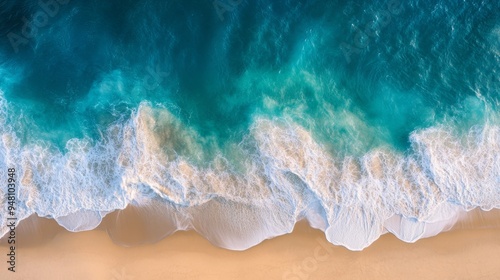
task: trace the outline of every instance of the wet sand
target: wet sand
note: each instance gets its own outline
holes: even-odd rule
[[[16,251],[16,273],[7,272],[5,244],[0,247],[4,259],[0,274],[0,279],[107,279],[123,280],[128,279],[312,279],[496,279],[500,273],[500,227],[487,228],[484,216],[482,222],[476,217],[476,225],[483,225],[478,229],[461,229],[443,233],[435,237],[420,240],[412,244],[404,243],[390,234],[386,234],[362,252],[355,252],[327,243],[322,232],[311,228],[305,223],[298,223],[293,233],[265,241],[254,247],[242,252],[225,250],[214,246],[195,232],[178,232],[157,243],[130,247],[125,247],[114,244],[105,231],[98,229],[86,232],[72,233],[62,230],[54,221],[37,218],[30,221],[39,225],[23,223],[25,233],[37,227],[38,240],[28,236],[19,236],[19,245]],[[474,222],[470,220],[457,227],[467,228]]]

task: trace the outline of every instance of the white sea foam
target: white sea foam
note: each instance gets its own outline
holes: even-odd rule
[[[24,146],[5,120],[6,101],[2,99],[0,155],[0,176],[6,178],[6,168],[15,167],[18,175],[18,219],[23,219],[35,213],[40,216],[53,218],[71,232],[96,228],[107,213],[131,204],[154,212],[155,217],[164,217],[165,235],[180,230],[195,229],[216,245],[235,250],[242,250],[258,244],[263,240],[290,232],[298,220],[307,219],[312,226],[323,230],[329,242],[355,250],[364,249],[387,231],[408,242],[435,235],[451,227],[463,212],[479,207],[485,210],[500,208],[500,127],[491,124],[473,129],[467,136],[460,138],[445,127],[436,127],[413,132],[410,137],[412,149],[405,155],[383,148],[376,149],[361,157],[336,158],[304,128],[288,120],[256,117],[247,138],[227,154],[239,154],[239,159],[225,159],[220,154],[207,167],[194,164],[192,159],[203,153],[200,137],[166,110],[143,103],[127,122],[112,125],[98,143],[83,139],[74,139],[68,142],[64,154],[49,148],[41,143]],[[1,236],[7,232],[5,212],[0,212]],[[0,192],[0,205],[5,205],[5,187]],[[231,161],[239,160],[242,168],[231,167]],[[123,222],[117,220],[114,235]]]

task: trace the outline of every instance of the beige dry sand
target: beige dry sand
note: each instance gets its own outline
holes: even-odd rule
[[[302,222],[295,229],[293,233],[265,241],[259,245],[242,252],[230,251],[212,246],[209,242],[194,232],[178,232],[156,244],[125,248],[114,244],[103,230],[75,233],[60,231],[52,240],[41,243],[36,240],[17,249],[16,273],[7,272],[5,244],[0,247],[4,261],[0,270],[0,279],[32,279],[36,280],[53,279],[73,280],[84,279],[128,280],[157,279],[302,279],[500,279],[500,229],[488,229],[458,230],[441,234],[435,237],[421,240],[413,244],[404,243],[390,234],[384,235],[370,247],[361,252],[355,252],[327,243],[322,232],[310,228]],[[53,222],[44,221],[44,235],[54,234],[57,230]]]

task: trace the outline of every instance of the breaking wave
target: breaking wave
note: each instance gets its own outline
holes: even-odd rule
[[[462,214],[476,208],[487,210],[500,207],[500,126],[492,124],[474,127],[463,137],[443,125],[415,131],[410,136],[411,148],[405,153],[382,147],[374,149],[360,157],[337,155],[315,139],[310,131],[286,118],[270,118],[256,115],[247,134],[240,143],[218,148],[219,152],[206,164],[196,163],[205,156],[202,141],[208,141],[184,124],[166,109],[143,102],[127,120],[114,123],[104,132],[101,140],[75,139],[68,141],[64,153],[43,143],[23,144],[5,121],[8,104],[2,99],[2,129],[0,147],[0,177],[5,179],[7,168],[16,168],[18,176],[18,214],[20,221],[33,214],[54,219],[69,231],[81,231],[95,229],[108,213],[131,205],[149,210],[150,218],[162,219],[158,224],[165,235],[181,230],[194,229],[217,246],[235,250],[243,250],[270,238],[291,232],[297,222],[304,219],[313,227],[321,229],[331,243],[344,246],[352,250],[360,250],[368,246],[384,233],[390,232],[405,242],[413,242],[451,228]],[[7,232],[6,213],[1,212],[1,235]],[[6,203],[5,189],[0,189],[2,206]]]

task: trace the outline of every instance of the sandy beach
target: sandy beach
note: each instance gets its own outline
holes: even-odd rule
[[[258,245],[245,251],[231,251],[215,247],[195,232],[177,232],[157,243],[130,247],[119,246],[113,243],[104,230],[96,230],[85,232],[71,233],[61,229],[52,220],[38,219],[42,226],[38,229],[41,240],[25,237],[20,237],[17,254],[16,273],[8,272],[5,260],[0,271],[0,279],[104,279],[108,280],[143,279],[322,279],[496,279],[500,272],[500,228],[460,229],[445,233],[410,244],[400,241],[391,234],[385,234],[371,246],[361,252],[353,252],[341,247],[327,243],[322,232],[311,228],[305,223],[298,223],[293,233],[265,241]],[[4,244],[1,248],[4,253],[7,249]]]

